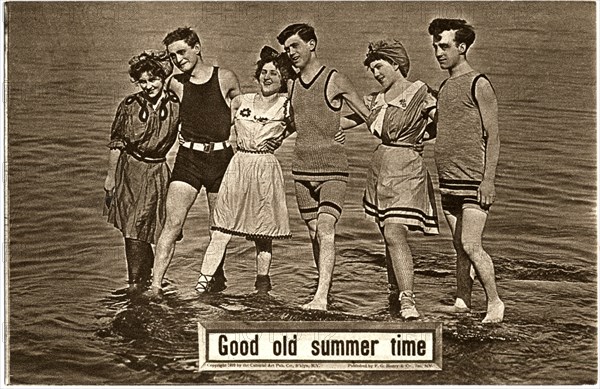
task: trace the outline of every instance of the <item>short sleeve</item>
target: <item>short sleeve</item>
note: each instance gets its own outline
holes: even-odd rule
[[[124,148],[124,138],[126,119],[126,115],[125,111],[124,102],[122,102],[118,107],[114,120],[112,124],[110,137],[110,141],[107,146],[111,149],[120,149]]]
[[[437,99],[434,96],[431,89],[428,88],[427,92],[424,98],[424,109],[427,110],[432,109],[430,108],[435,108],[437,103]]]
[[[364,96],[363,99],[364,104],[371,110],[372,105],[377,93],[371,93],[371,94]]]

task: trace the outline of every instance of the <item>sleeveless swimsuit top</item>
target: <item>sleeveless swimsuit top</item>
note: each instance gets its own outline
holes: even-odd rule
[[[179,74],[174,77],[183,84],[183,94],[180,113],[181,119],[181,135],[185,141],[202,143],[219,142],[227,140],[230,134],[231,117],[230,110],[222,94],[218,78],[219,68],[214,66],[211,78],[206,83],[200,84],[191,83],[189,74]]]

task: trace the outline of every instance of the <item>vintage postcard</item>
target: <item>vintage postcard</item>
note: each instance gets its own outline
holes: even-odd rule
[[[596,2],[268,1],[142,2],[4,2],[4,282],[3,383],[10,386],[83,385],[598,385],[597,216],[597,6]]]

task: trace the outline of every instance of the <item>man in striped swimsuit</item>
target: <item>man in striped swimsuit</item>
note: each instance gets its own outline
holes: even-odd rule
[[[344,146],[335,139],[340,127],[340,110],[344,101],[355,112],[364,118],[367,114],[366,108],[347,77],[322,65],[316,55],[317,39],[314,29],[306,24],[294,24],[285,28],[277,37],[279,43],[283,46],[299,73],[297,79],[290,82],[289,89],[297,135],[292,172],[295,183],[296,195],[301,216],[307,225],[312,244],[314,258],[319,272],[319,280],[317,290],[312,301],[302,307],[306,309],[327,310],[327,299],[330,287],[335,260],[335,228],[342,211],[347,181],[349,176],[347,155]]]
[[[438,170],[443,210],[453,235],[453,241],[457,256],[457,296],[453,309],[456,313],[470,311],[473,280],[471,269],[472,264],[484,288],[487,298],[487,313],[482,323],[495,323],[503,321],[504,305],[497,294],[494,267],[491,257],[482,248],[482,237],[489,209],[495,199],[495,177],[500,145],[498,130],[497,102],[495,93],[488,79],[474,70],[467,61],[466,54],[475,37],[475,30],[463,20],[451,19],[435,19],[430,24],[428,33],[432,36],[435,55],[442,69],[447,69],[450,77],[441,84],[437,105],[437,136],[435,148],[435,158]]]

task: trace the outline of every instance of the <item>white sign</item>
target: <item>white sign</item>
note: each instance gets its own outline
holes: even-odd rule
[[[199,323],[199,370],[290,370],[357,370],[374,369],[397,370],[441,370],[441,323],[323,322],[215,322],[211,323]]]

